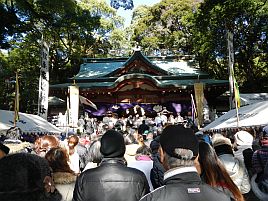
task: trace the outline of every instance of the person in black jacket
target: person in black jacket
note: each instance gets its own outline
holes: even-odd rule
[[[160,161],[159,149],[160,145],[160,137],[158,136],[150,143],[150,147],[152,151],[153,167],[150,172],[150,179],[154,189],[155,189],[163,185],[164,184],[163,181],[165,169],[164,168]]]
[[[160,158],[166,171],[164,174],[164,186],[158,188],[154,191],[144,196],[141,201],[210,201],[230,201],[230,197],[221,192],[217,189],[215,189],[206,184],[202,183],[200,176],[198,174],[196,167],[199,163],[198,162],[198,153],[199,145],[197,137],[193,133],[192,129],[188,128],[178,125],[168,125],[163,131],[160,137]]]
[[[142,120],[142,124],[138,127],[138,132],[140,135],[144,135],[145,130],[146,131],[149,131],[149,127],[145,122],[145,120]]]
[[[84,171],[77,179],[73,195],[73,201],[109,201],[113,200],[116,201],[136,201],[149,192],[149,185],[147,181],[146,177],[143,172],[133,168],[126,167],[125,161],[123,157],[125,152],[125,148],[124,139],[122,135],[118,132],[114,130],[109,130],[101,137],[101,144],[100,151],[104,157],[98,167]]]

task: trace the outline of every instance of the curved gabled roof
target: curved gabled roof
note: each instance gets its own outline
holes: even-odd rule
[[[119,71],[123,71],[123,69],[130,65],[136,60],[143,62],[152,70],[159,73],[159,75],[169,75],[169,72],[159,67],[153,63],[145,56],[140,52],[142,51],[135,51],[133,55],[119,68],[106,75],[106,77],[112,77],[119,73],[121,72]]]
[[[81,65],[79,73],[71,79],[80,80],[95,79],[113,77],[119,77],[123,74],[129,73],[129,71],[125,69],[129,65],[136,60],[143,62],[149,72],[146,74],[151,74],[152,76],[182,76],[180,77],[189,76],[208,76],[208,74],[201,71],[197,66],[196,62],[188,59],[175,61],[171,58],[165,59],[158,57],[153,57],[148,58],[141,53],[140,51],[136,51],[130,58],[96,59],[86,59],[86,62]],[[128,73],[121,73],[125,70]],[[150,72],[155,72],[154,75]]]

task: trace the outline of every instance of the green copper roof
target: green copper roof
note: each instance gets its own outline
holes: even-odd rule
[[[145,57],[140,51],[136,51],[130,58],[117,58],[99,59],[91,58],[85,59],[85,63],[81,65],[79,73],[73,78],[77,81],[76,84],[81,88],[93,89],[100,88],[114,88],[121,82],[125,80],[142,79],[146,79],[150,81],[160,88],[178,87],[179,88],[191,87],[198,79],[206,85],[212,86],[215,85],[224,85],[228,86],[228,80],[217,80],[209,79],[209,75],[201,71],[198,67],[197,63],[188,56],[187,59],[152,57]],[[132,64],[132,62],[135,62],[135,68],[138,68],[138,71],[128,71],[121,75],[123,68]],[[50,85],[50,88],[66,88],[73,83],[66,83],[64,84]],[[139,69],[139,64],[146,66],[144,71],[140,74]],[[154,72],[154,75],[153,75],[148,72]]]
[[[136,59],[141,60],[148,64],[152,68],[158,71],[164,75],[172,75],[187,76],[191,75],[195,76],[200,75],[208,75],[208,74],[200,71],[197,67],[197,63],[192,60],[187,60],[175,61],[171,59],[170,60],[166,60],[161,57],[157,58],[158,57],[149,58],[145,56],[139,51],[136,51],[130,58],[114,59],[86,59],[84,63],[80,67],[80,71],[73,79],[79,80],[84,79],[92,79],[104,77],[113,77],[116,73],[118,71],[123,68]]]
[[[180,76],[189,75],[207,75],[207,73],[201,72],[200,69],[193,67],[193,66],[197,65],[192,61],[171,61],[152,61],[152,63],[153,63],[164,70],[169,72],[175,75],[182,75]]]
[[[73,78],[77,79],[94,78],[96,78],[101,77],[106,75],[111,72],[121,67],[125,62],[119,61],[108,61],[110,62],[102,61],[98,61],[100,62],[85,63],[80,66],[80,70],[78,74]]]
[[[192,79],[188,79],[186,80],[165,80],[161,81],[161,85],[162,87],[171,86],[179,87],[182,86],[192,86],[198,81],[195,79],[196,80]],[[207,85],[222,85],[220,84],[226,85],[228,82],[228,80],[219,80],[207,79],[203,79],[199,81]]]

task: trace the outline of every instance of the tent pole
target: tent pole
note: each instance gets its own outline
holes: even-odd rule
[[[239,128],[239,117],[238,104],[236,97],[235,99],[236,113],[237,124],[237,128]]]
[[[18,69],[16,72],[16,76],[15,91],[14,106],[14,127],[16,127],[16,123],[18,119],[19,121],[19,90],[18,75]]]

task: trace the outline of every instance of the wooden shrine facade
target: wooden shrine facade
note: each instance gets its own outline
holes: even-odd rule
[[[204,83],[204,93],[209,105],[214,106],[216,98],[223,93],[228,90],[228,80],[215,80],[210,78],[208,74],[200,71],[196,62],[189,57],[145,57],[140,51],[136,51],[130,58],[100,59],[86,59],[81,66],[78,74],[70,79],[70,83],[59,84],[50,86],[50,95],[56,96],[62,98],[66,96],[68,87],[75,82],[79,89],[79,94],[87,98],[96,104],[109,104],[113,105],[120,104],[158,104],[163,105],[169,103],[178,103],[191,104],[191,93],[194,97],[194,83],[199,82]]]

